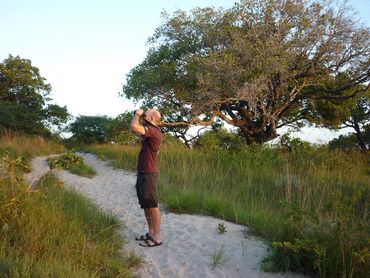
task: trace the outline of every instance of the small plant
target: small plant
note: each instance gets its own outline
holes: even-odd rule
[[[0,174],[3,176],[13,176],[20,173],[26,173],[30,172],[30,165],[29,160],[28,160],[24,157],[16,154],[6,150],[1,151],[0,149]]]
[[[225,253],[225,248],[223,244],[220,248],[221,249],[216,250],[215,252],[210,254],[212,261],[212,266],[215,267],[218,265],[224,264],[228,259],[226,258]]]
[[[225,234],[227,231],[226,226],[222,223],[218,223],[218,234]]]
[[[83,157],[79,156],[72,152],[68,152],[68,153],[59,157],[55,159],[50,159],[49,162],[50,169],[53,169],[58,168],[58,170],[65,169],[70,171],[71,173],[90,178],[96,175],[96,173],[94,169],[89,166],[85,164],[84,159]]]
[[[71,165],[80,165],[84,164],[84,159],[80,156],[79,156],[72,152],[69,152],[55,159],[50,160],[49,163],[50,169],[53,169],[58,168],[60,171],[63,167],[64,168],[68,169]]]
[[[125,261],[128,266],[128,268],[132,269],[138,267],[138,266],[143,260],[142,256],[138,254],[134,251],[130,251],[125,258]]]

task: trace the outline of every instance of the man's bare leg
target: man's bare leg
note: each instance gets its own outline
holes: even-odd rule
[[[159,244],[161,241],[160,230],[161,218],[160,211],[158,207],[154,208],[150,208],[151,220],[152,220],[153,234],[151,234],[157,241]]]
[[[145,216],[148,226],[148,231],[150,235],[153,235],[154,233],[153,220],[151,214],[150,208],[144,208],[144,212]]]

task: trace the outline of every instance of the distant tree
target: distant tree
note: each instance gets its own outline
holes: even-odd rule
[[[318,125],[332,129],[337,130],[345,128],[353,128],[355,132],[355,136],[357,139],[358,146],[363,150],[367,150],[365,128],[370,125],[370,89],[366,90],[362,85],[363,91],[361,94],[357,94],[355,97],[340,101],[336,100],[321,100],[316,102],[316,108],[317,114],[314,121]]]
[[[66,122],[72,119],[72,117],[69,113],[66,106],[61,107],[61,106],[54,104],[49,104],[43,111],[45,119],[47,119],[48,120],[44,120],[44,125],[49,128],[48,129],[53,131],[54,133],[58,133],[58,134],[66,130]]]
[[[164,13],[164,21],[149,42],[152,46],[143,62],[130,71],[121,95],[136,100],[144,100],[144,105],[160,107],[166,126],[186,127],[190,125],[209,125],[218,118],[238,128],[248,144],[265,142],[278,137],[277,128],[291,125],[298,127],[318,116],[326,116],[316,110],[318,100],[341,100],[350,98],[363,92],[362,83],[366,88],[370,78],[370,30],[358,24],[346,5],[333,6],[331,1],[242,0],[228,10],[209,8],[195,9],[189,14],[180,10],[172,16]]]
[[[337,138],[332,139],[328,144],[330,150],[331,149],[339,149],[347,151],[353,149],[357,149],[359,148],[357,139],[355,133],[351,133],[346,135],[341,135]]]
[[[26,59],[22,59],[18,56],[14,57],[11,55],[0,64],[0,127],[23,131],[32,134],[39,134],[48,133],[47,127],[57,126],[58,127],[67,122],[70,116],[65,106],[61,107],[55,104],[50,104],[51,99],[50,96],[51,87],[40,74],[38,68],[32,66],[31,61]]]
[[[128,111],[119,115],[111,121],[108,125],[108,129],[110,133],[110,136],[114,142],[120,143],[123,144],[138,144],[140,141],[138,137],[133,135],[130,128],[131,122],[133,115],[133,111],[131,112]]]
[[[289,133],[286,133],[280,137],[277,143],[277,147],[285,151],[292,152],[292,153],[301,154],[302,152],[306,152],[312,149],[311,144],[298,138],[291,137]]]
[[[71,123],[68,130],[73,134],[71,140],[76,143],[84,144],[103,143],[108,141],[107,134],[107,129],[112,120],[112,119],[106,116],[82,116],[77,117],[74,122]]]

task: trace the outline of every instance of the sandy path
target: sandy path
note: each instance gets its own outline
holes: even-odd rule
[[[29,173],[24,174],[23,178],[30,186],[31,187],[44,175],[50,170],[47,160],[47,158],[55,156],[59,156],[57,155],[51,155],[47,156],[41,156],[33,159],[32,161],[31,168],[31,172]],[[56,173],[58,171],[54,170],[51,172]]]
[[[303,277],[295,274],[287,274],[265,273],[259,270],[259,264],[265,253],[265,247],[261,241],[253,237],[245,238],[242,232],[246,227],[210,217],[169,213],[162,212],[162,239],[164,243],[161,247],[147,248],[140,247],[138,242],[134,240],[134,237],[146,232],[146,225],[143,213],[137,202],[135,188],[136,177],[134,173],[122,170],[114,169],[107,162],[99,160],[94,154],[83,154],[85,161],[97,171],[97,175],[91,179],[77,176],[63,170],[57,174],[62,181],[66,183],[68,187],[73,188],[89,198],[103,209],[116,215],[124,224],[121,232],[126,241],[125,249],[133,250],[142,256],[144,263],[136,273],[140,277],[189,277],[193,278],[200,277],[281,277]],[[29,175],[28,180],[31,181],[47,172],[48,168],[44,157],[40,157],[33,160],[32,164],[33,170]],[[213,267],[210,254],[219,250],[223,245],[227,262]],[[218,234],[218,223],[223,223],[228,231],[222,235]]]

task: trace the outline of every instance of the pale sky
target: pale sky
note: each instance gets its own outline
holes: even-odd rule
[[[39,68],[41,74],[52,87],[52,97],[54,102],[61,106],[66,105],[69,112],[75,116],[80,115],[107,115],[113,117],[128,110],[139,108],[129,101],[117,96],[125,81],[127,73],[134,67],[143,61],[148,49],[147,40],[162,21],[160,14],[165,11],[171,14],[175,10],[180,9],[188,11],[195,7],[211,6],[229,8],[234,4],[236,0],[138,0],[134,1],[114,0],[0,0],[0,61],[4,60],[10,54],[31,60],[33,65]],[[349,3],[357,10],[367,26],[370,26],[370,0],[350,0]],[[322,129],[319,134],[323,134]]]

